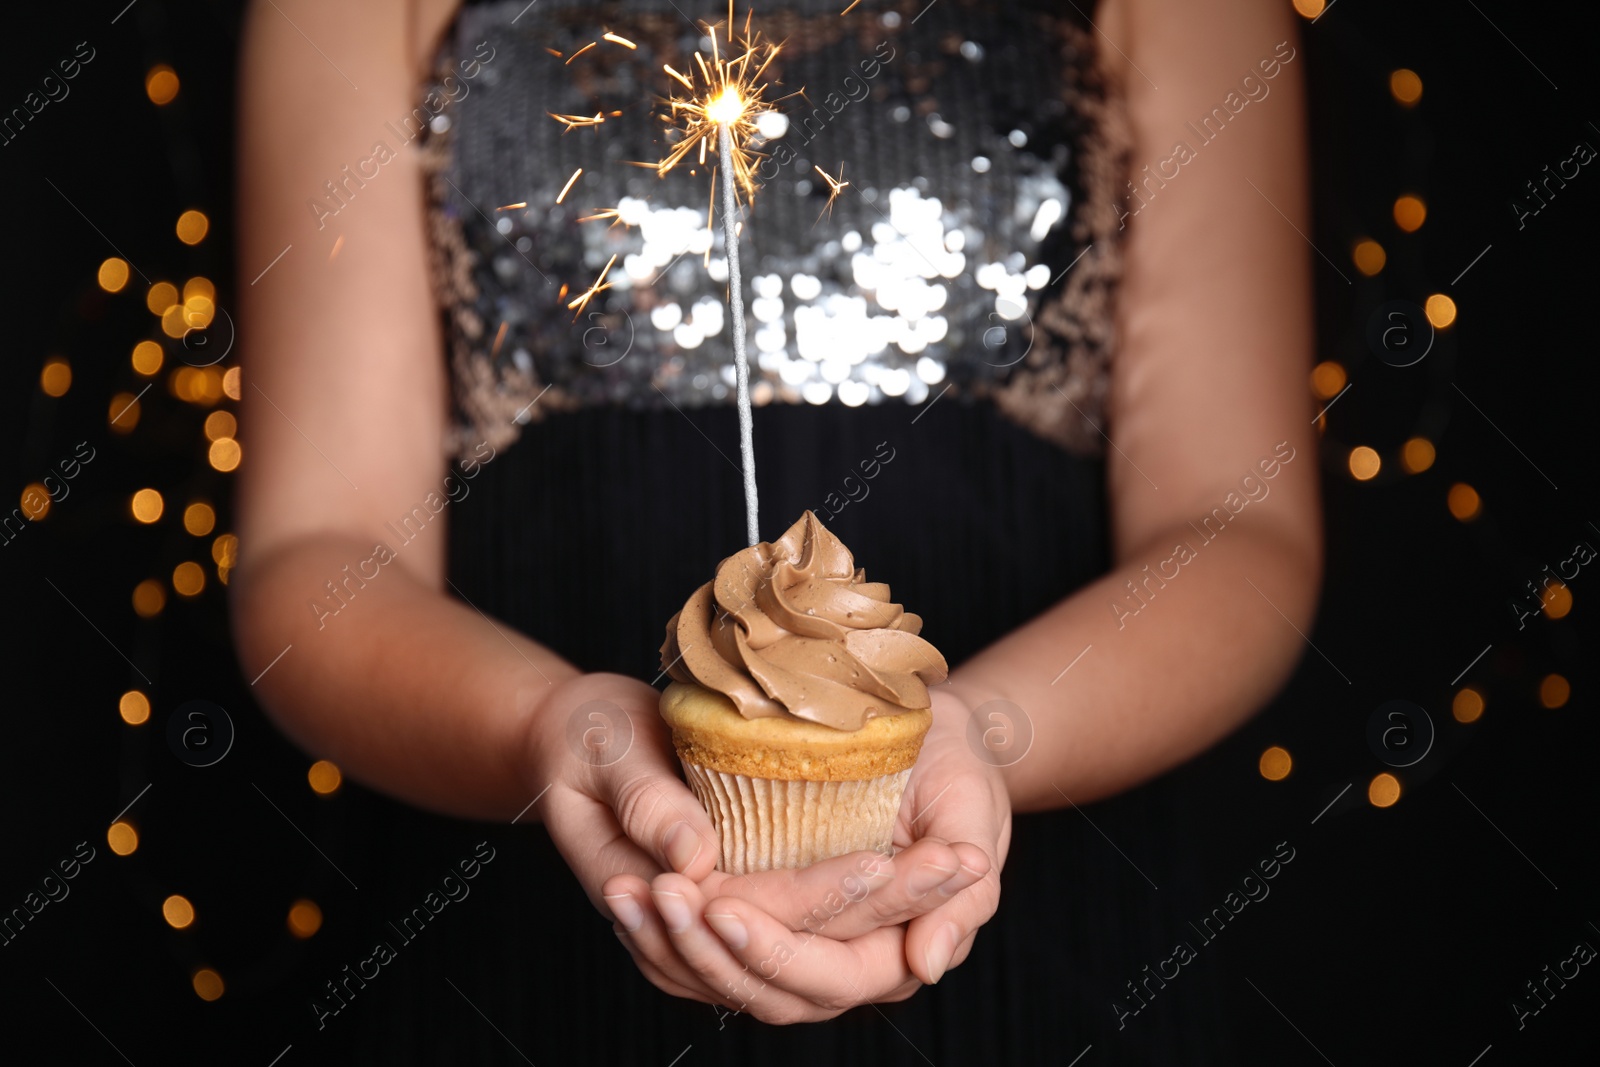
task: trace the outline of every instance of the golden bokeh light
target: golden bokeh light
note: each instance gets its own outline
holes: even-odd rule
[[[186,561],[173,568],[172,583],[175,590],[180,596],[188,598],[196,597],[203,591],[206,579],[204,571],[198,563]]]
[[[215,970],[208,968],[201,968],[194,973],[192,983],[195,992],[203,1001],[212,1002],[217,1000],[223,995],[225,987],[222,978]]]
[[[166,595],[164,586],[158,579],[150,578],[141,582],[135,587],[132,597],[133,609],[142,618],[153,618],[161,613],[166,603]]]
[[[1314,19],[1322,13],[1326,6],[1324,0],[1293,0],[1293,6],[1297,13],[1308,19]]]
[[[1481,498],[1475,489],[1466,483],[1456,483],[1450,487],[1447,496],[1447,505],[1452,516],[1461,521],[1470,521],[1481,512]]]
[[[168,336],[175,339],[181,339],[189,332],[190,328],[186,315],[186,307],[181,303],[174,303],[162,314],[161,323],[162,331]]]
[[[185,530],[193,536],[205,536],[211,533],[215,524],[215,511],[209,504],[202,502],[196,502],[191,504],[185,509],[183,520]]]
[[[182,299],[187,302],[200,295],[215,302],[215,288],[212,282],[203,276],[197,276],[190,279],[185,283],[182,294]]]
[[[40,387],[48,395],[54,397],[64,396],[70,389],[72,382],[72,369],[65,359],[57,357],[46,361],[40,375]]]
[[[121,856],[130,855],[136,851],[139,843],[139,838],[137,832],[131,824],[119,820],[111,825],[106,832],[107,844],[114,854]]]
[[[147,308],[153,314],[161,316],[173,306],[179,302],[179,294],[175,286],[170,283],[163,281],[152,285],[147,294]]]
[[[103,261],[97,272],[97,281],[101,288],[108,292],[119,292],[126,284],[129,277],[129,266],[127,262],[117,257],[112,257]]]
[[[218,471],[227,472],[235,470],[238,466],[242,458],[242,450],[235,439],[225,437],[212,442],[209,450],[208,459],[211,466]]]
[[[1259,773],[1268,781],[1278,781],[1287,777],[1292,769],[1292,758],[1287,750],[1279,746],[1272,746],[1263,751],[1259,760]]]
[[[164,502],[160,493],[152,488],[144,488],[137,491],[131,498],[130,507],[133,517],[141,523],[150,524],[159,520],[164,510]]]
[[[1436,459],[1436,451],[1432,443],[1425,438],[1417,437],[1406,441],[1402,449],[1402,464],[1409,473],[1420,473],[1430,468]]]
[[[1377,241],[1367,238],[1357,242],[1352,251],[1352,259],[1357,269],[1366,276],[1371,277],[1377,275],[1385,266],[1387,257],[1384,249]]]
[[[50,509],[51,501],[48,491],[42,483],[30,483],[23,488],[20,498],[21,509],[27,520],[37,521],[46,517]]]
[[[342,774],[335,764],[327,760],[318,760],[308,769],[307,778],[312,789],[317,793],[323,795],[330,795],[337,791],[342,781]]]
[[[1331,360],[1318,363],[1311,372],[1311,386],[1315,395],[1322,399],[1328,399],[1338,394],[1344,387],[1347,380],[1347,374],[1342,364]]]
[[[1414,105],[1422,96],[1423,86],[1420,77],[1410,69],[1400,68],[1391,73],[1389,80],[1390,91],[1395,100],[1405,106]]]
[[[1398,227],[1407,233],[1414,232],[1422,226],[1426,217],[1426,206],[1419,197],[1412,195],[1404,195],[1396,199],[1393,208],[1393,217]]]
[[[237,421],[231,413],[224,410],[219,410],[209,414],[204,423],[204,432],[207,439],[213,441],[226,437],[234,437],[237,430]]]
[[[228,532],[216,538],[212,547],[212,558],[219,566],[231,568],[236,565],[238,537]]]
[[[210,326],[215,313],[215,304],[211,298],[201,295],[196,295],[181,305],[183,320],[190,329],[204,329]]]
[[[141,414],[141,408],[136,394],[120,392],[112,397],[107,413],[108,423],[113,432],[124,434],[131,432],[137,425]]]
[[[1550,619],[1561,619],[1571,611],[1573,604],[1573,596],[1569,588],[1565,583],[1555,582],[1546,586],[1540,597],[1544,612]]]
[[[174,894],[169,896],[163,901],[162,908],[163,917],[174,929],[182,929],[191,925],[195,918],[195,911],[190,901],[182,895]]]
[[[223,391],[226,396],[236,401],[241,399],[241,367],[232,367],[223,374]]]
[[[1433,294],[1427,298],[1424,309],[1427,318],[1435,328],[1443,329],[1452,325],[1456,318],[1457,310],[1455,302],[1449,297],[1443,294]]]
[[[1367,446],[1358,446],[1349,453],[1348,465],[1353,477],[1360,481],[1370,480],[1378,474],[1381,468],[1381,457],[1377,451]]]
[[[1368,801],[1374,806],[1380,808],[1388,808],[1397,802],[1401,793],[1400,783],[1395,776],[1386,771],[1375,776],[1368,785]]]
[[[1475,722],[1481,717],[1486,705],[1485,699],[1477,689],[1469,686],[1463,688],[1456,693],[1452,701],[1452,715],[1458,722],[1465,723]]]
[[[175,98],[179,89],[179,80],[172,68],[164,64],[158,64],[147,73],[145,80],[145,88],[148,98],[158,106],[165,105]]]
[[[145,694],[135,689],[124,692],[119,701],[119,714],[124,721],[131,725],[139,725],[144,723],[149,719],[151,708],[149,701]]]
[[[320,907],[314,902],[307,899],[301,899],[294,902],[288,913],[287,924],[292,935],[300,939],[310,938],[319,931],[323,921],[323,917]]]
[[[164,353],[161,345],[154,341],[147,340],[137,343],[133,350],[131,360],[133,368],[136,372],[144,376],[152,376],[160,370],[164,361]]]
[[[175,228],[178,239],[188,245],[194,245],[199,243],[205,236],[209,229],[209,220],[205,214],[197,210],[190,209],[182,213],[178,219]]]
[[[1539,689],[1539,697],[1541,705],[1548,709],[1555,709],[1563,706],[1569,701],[1571,689],[1569,682],[1562,676],[1558,674],[1550,674],[1542,680]]]

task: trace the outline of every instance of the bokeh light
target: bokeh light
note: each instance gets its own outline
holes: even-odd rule
[[[1457,483],[1451,486],[1447,494],[1447,505],[1452,516],[1461,521],[1470,521],[1481,512],[1481,498],[1473,487],[1465,483]]]
[[[1571,611],[1573,604],[1573,596],[1569,587],[1563,582],[1553,582],[1546,586],[1540,597],[1544,612],[1550,619],[1559,619],[1564,617]]]
[[[159,371],[164,361],[164,353],[161,345],[154,341],[147,340],[137,343],[133,350],[131,360],[133,368],[136,372],[144,376],[152,376]]]
[[[166,596],[164,585],[158,579],[150,578],[141,582],[135,587],[132,598],[133,609],[141,618],[152,618],[161,613],[165,606]]]
[[[1424,472],[1432,466],[1436,458],[1436,451],[1432,443],[1425,438],[1415,437],[1406,441],[1402,449],[1402,464],[1407,471],[1414,474]]]
[[[196,502],[191,504],[185,509],[183,520],[185,530],[193,536],[204,536],[210,534],[215,524],[215,511],[210,505],[203,502]]]
[[[1278,781],[1287,777],[1292,769],[1292,758],[1287,750],[1279,746],[1272,746],[1263,751],[1259,760],[1259,773],[1268,781]]]
[[[1358,446],[1351,450],[1348,460],[1349,468],[1353,477],[1360,481],[1370,480],[1378,474],[1381,468],[1381,457],[1377,451],[1367,446]]]
[[[179,294],[175,286],[170,283],[164,281],[153,284],[148,291],[146,301],[148,310],[153,314],[160,316],[173,306],[179,302]]]
[[[188,598],[196,597],[203,591],[206,579],[205,573],[199,564],[191,561],[185,561],[173,569],[172,582],[175,591],[181,596]]]
[[[162,908],[163,917],[174,929],[182,929],[191,925],[195,918],[195,911],[190,901],[182,895],[174,894],[169,896],[163,901]]]
[[[48,395],[54,397],[64,396],[70,389],[72,381],[71,367],[65,359],[57,357],[47,361],[41,371],[40,380],[41,389]]]
[[[175,98],[179,89],[179,80],[172,68],[164,64],[158,64],[148,72],[145,79],[145,88],[148,98],[158,106],[165,105]]]
[[[224,994],[224,984],[221,977],[215,970],[208,968],[201,968],[193,974],[192,984],[196,995],[209,1003],[217,1000]]]
[[[164,510],[164,502],[160,492],[152,488],[145,488],[134,492],[130,502],[130,509],[134,518],[141,523],[150,524],[159,520]]]
[[[242,450],[235,439],[225,437],[212,442],[209,450],[208,459],[211,466],[218,471],[227,472],[235,470],[238,466],[242,458]]]
[[[151,707],[148,699],[145,694],[135,689],[124,693],[119,700],[119,714],[124,721],[131,725],[139,725],[145,723],[150,715]]]
[[[223,374],[223,391],[226,396],[236,401],[241,399],[241,367],[232,367]]]
[[[231,568],[236,565],[238,538],[234,534],[228,533],[215,538],[212,548],[212,558],[219,566]]]
[[[119,292],[126,284],[129,277],[129,267],[126,261],[116,257],[112,257],[105,260],[100,266],[97,273],[97,281],[101,288],[108,292]]]
[[[323,923],[323,916],[320,907],[314,902],[307,899],[300,899],[293,903],[288,913],[287,924],[292,935],[300,939],[307,939],[317,933]]]
[[[307,775],[310,786],[317,794],[330,795],[337,791],[342,781],[342,774],[335,764],[327,760],[318,760],[309,769]]]
[[[31,483],[24,487],[20,497],[21,509],[24,515],[31,521],[37,521],[46,517],[50,509],[51,503],[48,491],[42,483]]]
[[[1369,277],[1377,275],[1385,266],[1387,257],[1384,249],[1377,241],[1367,238],[1357,242],[1352,251],[1352,259],[1357,269],[1363,274]]]
[[[178,239],[188,245],[194,245],[199,243],[205,236],[209,228],[209,220],[205,214],[197,210],[190,209],[182,213],[178,219],[175,228]]]
[[[1391,73],[1389,80],[1390,91],[1395,100],[1405,106],[1414,105],[1422,96],[1423,86],[1420,77],[1410,69],[1400,68]]]
[[[1427,318],[1435,328],[1442,329],[1449,327],[1456,320],[1457,310],[1455,302],[1449,297],[1443,294],[1433,294],[1427,298],[1424,309]]]
[[[202,276],[197,276],[188,280],[183,287],[182,299],[187,302],[197,297],[203,297],[215,301],[215,288],[212,282]]]
[[[234,437],[237,431],[237,421],[231,413],[223,410],[219,410],[210,414],[204,422],[204,433],[208,440],[214,441],[224,437]]]
[[[1346,370],[1339,362],[1329,360],[1318,363],[1312,370],[1311,381],[1313,391],[1320,399],[1328,399],[1338,394],[1344,387],[1347,380]]]
[[[1458,722],[1469,723],[1477,721],[1485,709],[1486,703],[1482,694],[1471,686],[1463,688],[1456,693],[1452,701],[1452,715]]]
[[[1401,793],[1400,783],[1395,776],[1386,771],[1375,776],[1371,781],[1368,788],[1368,800],[1374,806],[1380,808],[1388,808],[1397,802]]]
[[[138,424],[141,412],[141,407],[136,393],[119,392],[112,397],[107,412],[108,424],[114,433],[125,434],[130,433]]]
[[[163,333],[174,339],[181,339],[189,332],[190,326],[187,319],[185,306],[181,303],[174,303],[162,313],[161,325]]]
[[[1407,194],[1397,198],[1393,206],[1393,217],[1398,227],[1407,233],[1414,232],[1422,226],[1426,217],[1426,206],[1419,197]]]
[[[1548,709],[1555,709],[1564,706],[1569,700],[1571,691],[1569,682],[1562,676],[1558,674],[1550,674],[1543,679],[1539,688],[1539,698],[1542,706]]]
[[[129,856],[138,849],[139,839],[136,829],[130,824],[120,820],[115,822],[108,828],[106,837],[108,846],[114,854],[121,856]]]
[[[1326,6],[1324,0],[1293,0],[1293,6],[1297,13],[1308,19],[1314,19],[1322,13]]]

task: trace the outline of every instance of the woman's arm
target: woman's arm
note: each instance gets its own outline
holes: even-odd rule
[[[1219,0],[1186,3],[1110,0],[1097,17],[1125,90],[1132,129],[1131,180],[1117,201],[1128,217],[1109,414],[1107,457],[1116,565],[1111,572],[958,668],[951,683],[974,707],[996,698],[1019,705],[1035,727],[1033,750],[1005,772],[1016,810],[1052,808],[1114,794],[1179,764],[1230,732],[1272,695],[1299,657],[1313,615],[1322,566],[1317,462],[1306,384],[1312,348],[1307,203],[1301,55],[1290,5]]]

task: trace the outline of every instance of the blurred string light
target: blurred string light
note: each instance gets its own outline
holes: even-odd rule
[[[320,908],[315,902],[308,899],[301,899],[295,901],[290,907],[287,918],[287,926],[293,936],[300,939],[310,938],[319,931],[323,922],[323,916]]]
[[[1562,676],[1558,674],[1550,674],[1543,679],[1539,688],[1539,697],[1541,705],[1548,709],[1556,709],[1565,705],[1570,697],[1571,688],[1569,682]]]
[[[135,688],[124,693],[119,701],[119,714],[124,721],[131,725],[141,725],[149,719],[151,709],[149,701],[145,694]]]
[[[1260,776],[1270,781],[1279,781],[1287,777],[1292,769],[1292,758],[1287,750],[1279,746],[1271,746],[1262,752],[1258,764]]]
[[[107,413],[108,425],[113,432],[124,434],[132,432],[137,426],[141,412],[140,404],[136,393],[119,392],[112,397]]]
[[[307,776],[310,786],[314,792],[324,796],[334,794],[339,788],[342,781],[342,773],[335,764],[327,760],[318,760],[308,769]]]
[[[1352,250],[1352,259],[1357,269],[1364,275],[1371,277],[1377,275],[1386,264],[1387,256],[1381,244],[1371,238],[1364,238],[1357,241]]]
[[[111,257],[102,262],[97,273],[97,281],[100,287],[107,292],[114,293],[120,291],[127,283],[129,276],[129,266],[127,262],[117,257]]]
[[[236,470],[242,458],[242,451],[236,439],[225,437],[212,442],[208,455],[208,460],[213,468],[219,471],[226,472]]]
[[[175,228],[176,233],[180,241],[187,245],[195,245],[204,239],[209,229],[209,220],[203,212],[191,209],[182,213],[178,219]]]
[[[1555,619],[1563,618],[1571,611],[1573,604],[1573,595],[1566,583],[1556,582],[1546,586],[1540,596],[1543,612],[1548,618]]]
[[[1397,226],[1403,231],[1410,233],[1420,229],[1427,215],[1425,203],[1417,196],[1408,194],[1397,198],[1393,206],[1393,216]]]
[[[223,374],[223,392],[229,398],[236,401],[241,400],[241,368],[233,367]]]
[[[237,429],[237,420],[230,412],[223,410],[218,410],[207,416],[204,425],[204,432],[207,439],[213,441],[226,437],[235,437]]]
[[[41,483],[34,482],[24,487],[21,496],[21,510],[30,521],[37,521],[46,517],[50,509],[50,496],[45,486]]]
[[[181,596],[192,599],[203,591],[206,581],[204,572],[198,563],[187,561],[176,565],[172,575],[173,589]]]
[[[1456,483],[1451,486],[1447,494],[1447,506],[1452,516],[1463,522],[1473,520],[1481,511],[1481,498],[1473,487],[1465,483]]]
[[[1348,459],[1348,466],[1353,477],[1360,481],[1366,481],[1376,477],[1381,468],[1381,458],[1376,450],[1368,446],[1358,446],[1351,450]]]
[[[1430,323],[1437,329],[1444,329],[1452,325],[1456,318],[1457,310],[1455,302],[1449,297],[1443,294],[1433,294],[1428,297],[1424,307],[1425,313]]]
[[[139,838],[137,832],[133,826],[127,822],[118,820],[109,827],[106,835],[108,847],[118,856],[129,856],[137,850],[139,843]]]
[[[216,1001],[223,995],[225,987],[221,975],[211,968],[201,968],[194,973],[192,980],[192,986],[197,996],[208,1002]]]
[[[40,387],[48,396],[60,398],[68,392],[72,383],[72,370],[67,360],[61,357],[53,357],[46,361],[40,375]]]
[[[163,281],[152,284],[146,295],[146,306],[153,315],[161,316],[179,301],[179,292],[175,286],[168,282]]]
[[[1344,387],[1347,380],[1347,374],[1341,363],[1329,360],[1317,364],[1313,369],[1311,375],[1311,385],[1314,393],[1319,399],[1327,400],[1337,395]]]
[[[1374,807],[1385,808],[1395,805],[1401,794],[1400,783],[1395,776],[1386,771],[1375,776],[1368,785],[1368,800]]]
[[[185,896],[174,894],[169,896],[162,902],[162,915],[169,925],[176,929],[185,929],[195,921],[195,910],[191,902]]]
[[[1293,0],[1293,6],[1297,13],[1308,19],[1314,19],[1322,14],[1327,5],[1323,0]]]
[[[1480,691],[1471,686],[1463,688],[1456,693],[1452,701],[1452,715],[1459,723],[1470,723],[1477,721],[1485,710],[1486,702]]]
[[[159,521],[164,509],[164,502],[160,493],[152,488],[144,488],[134,493],[130,501],[130,511],[137,521],[144,524],[151,524]]]
[[[132,597],[132,602],[135,613],[142,618],[152,618],[160,614],[165,607],[166,599],[165,587],[159,580],[152,578],[143,580],[135,587]]]
[[[149,70],[145,78],[145,90],[149,99],[158,106],[162,106],[172,101],[177,95],[179,88],[179,79],[171,67],[164,64],[159,64]]]
[[[1432,467],[1436,457],[1436,451],[1432,443],[1425,438],[1415,437],[1406,441],[1402,448],[1401,461],[1404,468],[1410,473],[1420,473]]]
[[[210,534],[215,524],[215,511],[209,504],[202,502],[195,502],[186,507],[183,518],[185,530],[192,535],[200,537]]]
[[[1392,72],[1389,79],[1390,92],[1396,101],[1406,107],[1414,106],[1420,99],[1423,91],[1422,80],[1413,70],[1401,68]]]
[[[164,361],[164,353],[161,345],[153,341],[145,340],[135,345],[131,357],[132,366],[136,373],[147,377],[152,376],[159,371]]]

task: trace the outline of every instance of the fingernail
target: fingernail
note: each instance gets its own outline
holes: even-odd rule
[[[670,828],[665,840],[665,856],[675,871],[679,873],[685,872],[698,856],[703,846],[703,842],[699,836],[686,821],[679,821]]]
[[[956,948],[958,932],[955,924],[947,922],[938,929],[931,939],[925,955],[927,969],[933,983],[937,983],[945,973]]]
[[[924,863],[908,876],[907,886],[909,893],[916,897],[920,897],[946,882],[957,873],[955,869],[943,868],[931,863]]]
[[[616,895],[605,895],[604,898],[617,921],[630,933],[638,931],[644,923],[644,912],[636,900],[629,894],[620,894]]]
[[[708,924],[719,937],[732,948],[736,950],[745,948],[749,939],[747,930],[743,923],[735,916],[727,914],[707,914],[705,918]]]
[[[652,890],[652,896],[658,911],[670,933],[679,934],[685,932],[689,927],[692,920],[690,911],[683,896],[673,892]]]

